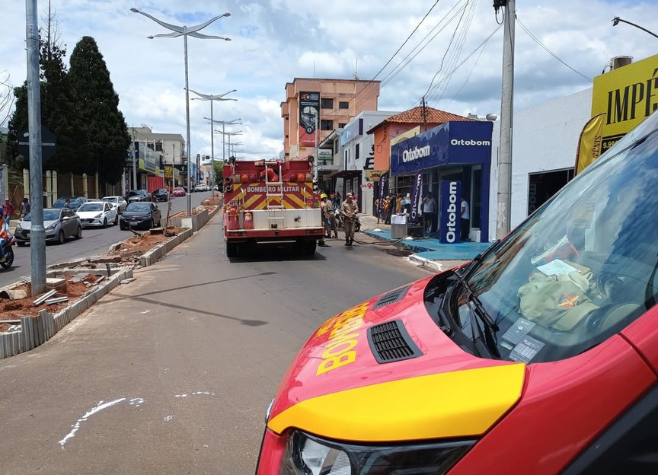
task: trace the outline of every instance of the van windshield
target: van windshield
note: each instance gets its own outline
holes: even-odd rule
[[[653,188],[658,180],[658,113],[653,115],[564,188],[502,241],[468,271],[468,285],[497,326],[493,340],[502,358],[526,363],[561,360],[578,354],[604,341],[627,326],[655,304],[658,290],[658,218],[658,195]],[[472,325],[481,325],[481,319],[472,318],[473,306],[465,290],[456,294],[451,313],[466,335],[472,335]]]

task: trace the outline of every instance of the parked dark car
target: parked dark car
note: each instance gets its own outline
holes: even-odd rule
[[[137,202],[144,202],[151,201],[151,195],[145,190],[132,190],[126,195],[126,200],[128,203]]]
[[[84,197],[71,197],[69,198],[63,197],[58,198],[52,207],[55,208],[65,208],[65,207],[76,210],[84,203],[88,200]],[[66,202],[69,199],[69,204],[67,207]]]
[[[119,222],[121,230],[125,230],[130,228],[135,229],[149,229],[161,226],[161,212],[156,203],[142,202],[130,202],[121,216]]]
[[[152,195],[155,202],[156,201],[167,201],[169,196],[168,192],[165,188],[161,188],[154,191]]]
[[[45,232],[45,240],[48,242],[57,242],[62,245],[68,237],[73,237],[79,240],[82,236],[82,228],[80,219],[75,210],[68,208],[51,208],[43,210],[43,216]],[[21,247],[30,243],[30,233],[32,216],[29,214],[21,219],[15,230],[14,237],[18,246]]]

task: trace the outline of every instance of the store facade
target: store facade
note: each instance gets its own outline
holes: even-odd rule
[[[443,220],[440,212],[446,203],[441,202],[441,182],[460,182],[461,194],[470,205],[470,240],[486,243],[489,239],[489,208],[491,163],[492,123],[488,121],[450,121],[392,146],[390,168],[390,191],[403,196],[412,195],[415,189],[419,200],[429,192],[437,202],[439,213],[434,222],[439,223]],[[415,182],[423,185],[414,186]]]

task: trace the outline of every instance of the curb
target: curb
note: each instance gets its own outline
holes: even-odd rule
[[[443,266],[440,262],[435,261],[425,258],[419,256],[415,254],[411,254],[413,255],[408,256],[409,261],[420,266],[431,270],[436,272],[440,272],[444,271]]]
[[[133,268],[124,268],[116,273],[101,286],[95,288],[84,295],[67,308],[54,315],[46,310],[40,310],[38,317],[24,317],[20,319],[21,330],[5,333],[0,333],[0,359],[10,357],[33,349],[45,343],[69,323],[79,316],[97,301],[119,285],[122,280],[133,277]]]
[[[179,234],[168,241],[155,247],[143,255],[139,259],[139,265],[142,267],[147,267],[154,264],[177,246],[189,238],[194,234],[194,230],[190,228]]]

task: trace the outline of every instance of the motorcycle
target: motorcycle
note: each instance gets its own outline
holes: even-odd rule
[[[14,257],[13,246],[15,242],[14,236],[11,234],[9,234],[8,237],[3,244],[4,254],[5,252],[5,258],[4,262],[0,262],[0,266],[4,269],[8,269],[12,266],[14,261]]]
[[[345,220],[342,212],[340,209],[336,209],[335,212],[335,217],[337,229],[343,229]],[[356,232],[360,232],[361,226],[360,220],[358,214],[355,218],[354,227],[354,231]]]

